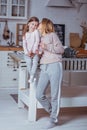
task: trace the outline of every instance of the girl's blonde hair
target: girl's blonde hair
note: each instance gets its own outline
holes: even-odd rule
[[[23,35],[24,37],[25,33],[29,31],[29,26],[28,25],[29,23],[34,21],[38,23],[39,26],[39,19],[36,17],[34,16],[30,18],[25,26],[23,30]]]
[[[54,26],[53,22],[49,19],[45,18],[43,18],[41,22],[42,28],[42,33],[48,33],[55,32]]]

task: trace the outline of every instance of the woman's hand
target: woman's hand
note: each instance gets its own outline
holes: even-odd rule
[[[43,49],[47,48],[46,47],[46,44],[44,43],[40,43],[40,47]]]

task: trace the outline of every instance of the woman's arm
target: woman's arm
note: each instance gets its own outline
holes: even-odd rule
[[[58,36],[54,33],[53,36],[53,47],[52,51],[55,53],[62,54],[64,53],[64,48]]]
[[[45,44],[42,43],[42,48],[50,52],[57,54],[63,54],[64,53],[64,49],[62,44],[58,37],[55,33],[52,33],[50,39],[52,40],[47,44],[43,43]]]

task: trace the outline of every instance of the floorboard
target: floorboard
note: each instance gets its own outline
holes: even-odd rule
[[[42,130],[43,127],[49,119],[49,115],[44,109],[40,109],[36,112],[38,113],[37,121],[33,123],[34,122],[28,122],[27,117],[27,108],[21,109],[19,109],[17,103],[12,97],[10,94],[13,94],[8,92],[4,91],[6,92],[0,90],[0,130],[20,130],[18,129],[23,130]],[[52,129],[53,130],[70,130],[68,129],[73,130],[87,130],[87,107],[84,107],[80,108],[62,108],[60,109],[59,118],[59,125]]]

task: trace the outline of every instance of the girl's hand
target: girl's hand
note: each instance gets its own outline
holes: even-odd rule
[[[37,54],[38,56],[39,52],[38,49],[37,51],[36,49],[35,54]]]
[[[29,57],[33,57],[34,55],[35,54],[31,51],[29,51],[28,55]]]
[[[31,56],[32,52],[33,51],[29,51],[28,55]]]

